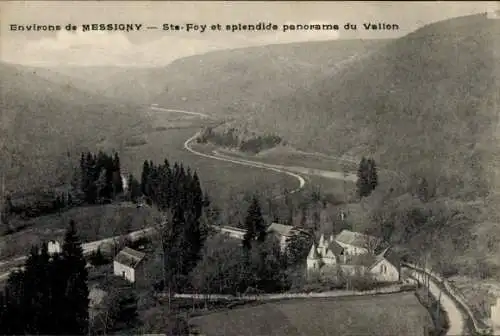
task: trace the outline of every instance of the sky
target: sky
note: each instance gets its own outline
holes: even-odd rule
[[[318,2],[314,1],[234,2],[130,1],[31,1],[0,1],[0,59],[5,62],[36,66],[93,65],[161,66],[182,57],[218,50],[270,44],[353,38],[393,38],[403,36],[426,24],[454,17],[485,12],[496,6],[497,2],[449,2]],[[223,28],[227,24],[256,24],[260,22],[278,25],[278,31],[249,32],[210,31],[210,25],[221,24]],[[117,23],[142,24],[142,30],[129,32],[81,31],[82,24]],[[282,26],[295,24],[337,24],[340,30],[304,31],[283,31]],[[61,25],[62,31],[55,32],[11,30],[11,25],[35,25]],[[164,23],[185,26],[189,24],[208,25],[207,31],[165,31],[161,29]],[[399,30],[383,31],[365,31],[362,24],[367,22],[394,24],[399,26]],[[357,31],[346,31],[343,26],[347,23],[357,24]],[[64,29],[67,24],[75,25],[77,30],[69,32]],[[161,28],[154,30],[146,30],[147,25]]]

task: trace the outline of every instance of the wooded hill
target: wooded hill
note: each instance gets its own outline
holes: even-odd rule
[[[63,85],[41,78],[36,74],[36,70],[8,64],[0,63],[1,91],[0,107],[2,115],[0,138],[3,145],[1,149],[2,161],[0,168],[6,170],[5,180],[7,190],[13,192],[21,190],[25,192],[38,187],[46,187],[68,181],[73,172],[68,155],[72,157],[73,165],[77,164],[81,151],[97,148],[120,150],[123,143],[129,136],[141,130],[144,126],[142,117],[138,115],[134,105],[122,103],[79,90],[68,84]]]
[[[239,116],[242,127],[230,126],[241,129],[253,129],[281,136],[285,141],[302,149],[313,150],[335,154],[372,155],[381,166],[405,172],[423,174],[435,184],[439,180],[438,193],[443,195],[484,192],[489,185],[488,166],[493,154],[491,146],[496,120],[495,106],[498,102],[498,71],[499,45],[496,41],[500,27],[497,20],[488,20],[485,15],[473,15],[448,20],[428,25],[406,36],[389,42],[345,41],[307,43],[285,46],[274,46],[219,52],[185,58],[172,63],[164,74],[169,90],[161,94],[155,103],[198,111],[218,116]],[[297,57],[300,49],[308,51],[309,59]]]

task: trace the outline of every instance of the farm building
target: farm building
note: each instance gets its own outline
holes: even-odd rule
[[[374,249],[365,247],[359,242],[361,234],[354,233],[354,235],[346,234],[344,231],[336,237],[330,236],[328,239],[321,235],[318,245],[313,244],[307,258],[307,272],[321,271],[324,266],[329,269],[338,269],[347,274],[360,274],[371,273],[379,282],[396,282],[400,280],[400,261],[397,255],[389,248],[384,249],[381,253],[375,255]],[[371,243],[379,245],[381,240],[375,238]],[[337,240],[340,236],[341,241]]]
[[[270,233],[275,234],[279,240],[280,241],[280,245],[282,250],[285,250],[286,247],[289,239],[294,236],[296,236],[302,234],[307,234],[306,232],[297,228],[293,226],[276,223],[273,223],[268,227],[267,232]]]
[[[243,240],[246,230],[244,229],[234,227],[224,226],[223,226],[215,228],[224,234],[228,236],[236,239]]]
[[[121,276],[130,282],[134,283],[138,281],[143,272],[142,271],[146,255],[142,252],[137,251],[127,247],[126,247],[118,253],[114,259],[113,263],[114,275]]]
[[[307,232],[304,231],[293,226],[285,225],[277,223],[272,223],[267,229],[267,233],[275,234],[279,241],[280,241],[280,245],[283,251],[287,245],[288,239],[294,236],[301,234],[307,235]],[[236,239],[243,240],[245,235],[246,231],[245,229],[227,226],[222,226],[214,228],[224,234],[228,236]]]

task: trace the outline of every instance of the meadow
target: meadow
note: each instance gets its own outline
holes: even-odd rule
[[[263,336],[336,335],[422,335],[424,330],[429,330],[433,329],[431,317],[412,292],[385,295],[328,299],[301,299],[267,303],[255,306],[238,308],[221,312],[209,313],[205,315],[192,318],[189,322],[207,336],[244,336],[256,335]]]
[[[152,160],[159,163],[168,158],[171,165],[175,162],[182,163],[198,173],[203,188],[218,205],[224,205],[239,194],[250,194],[255,193],[271,195],[279,195],[285,188],[292,190],[298,186],[298,181],[293,177],[280,173],[197,156],[185,150],[184,143],[203,126],[212,122],[195,117],[178,113],[172,113],[144,111],[148,115],[150,123],[162,129],[142,134],[147,143],[140,146],[127,147],[123,154],[122,164],[128,171],[139,177],[144,160]]]
[[[24,221],[16,218],[13,219],[13,225],[24,225],[26,229],[16,233],[0,237],[0,259],[7,259],[15,256],[26,255],[29,251],[32,245],[37,245],[45,241],[54,239],[61,240],[71,219],[75,221],[77,230],[82,242],[88,242],[119,235],[132,231],[141,229],[155,224],[155,214],[151,208],[146,207],[138,208],[133,203],[124,203],[122,204],[115,204],[79,207],[70,209],[61,213],[42,216]]]

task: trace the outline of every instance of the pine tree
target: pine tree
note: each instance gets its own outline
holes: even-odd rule
[[[266,229],[259,202],[256,196],[253,196],[249,207],[247,213],[244,224],[245,226],[246,232],[244,236],[243,243],[244,248],[249,249],[251,248],[251,243],[256,237],[259,242],[264,242],[266,234]]]
[[[150,173],[150,168],[148,160],[144,161],[143,166],[141,177],[141,191],[145,196],[149,196],[147,188],[148,188],[148,181]]]
[[[197,219],[201,217],[204,205],[204,198],[203,193],[201,187],[199,178],[196,172],[195,171],[192,177],[190,190],[192,193],[192,201],[194,209],[193,210]]]
[[[97,199],[100,200],[104,197],[106,197],[106,170],[104,169],[100,171],[100,173],[99,177],[96,182],[95,180],[95,185],[97,193]]]
[[[86,333],[88,326],[88,317],[89,291],[87,285],[87,278],[86,261],[83,255],[83,250],[76,230],[75,223],[72,219],[66,232],[62,250],[61,270],[64,281],[64,287],[61,289],[65,297],[64,303],[65,311],[62,311],[60,319],[63,323],[65,333],[79,335]]]
[[[374,159],[368,159],[367,164],[368,162],[368,171],[369,187],[369,192],[374,191],[378,184],[378,174],[376,165]]]
[[[370,194],[371,190],[370,181],[370,170],[369,161],[364,157],[363,157],[359,165],[357,175],[358,178],[356,183],[358,196],[361,198],[366,197]]]
[[[113,169],[114,173],[113,186],[116,194],[117,193],[118,194],[123,192],[123,182],[121,176],[121,171],[120,160],[118,155],[119,154],[115,152],[113,160]]]

